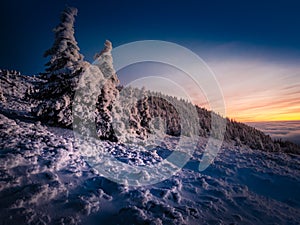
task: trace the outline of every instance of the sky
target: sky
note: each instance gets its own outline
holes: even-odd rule
[[[160,40],[173,42],[188,48],[204,60],[214,73],[223,93],[226,107],[226,115],[240,121],[263,121],[300,120],[300,3],[292,1],[190,1],[167,0],[163,1],[154,0],[150,1],[106,1],[98,0],[92,1],[34,0],[20,1],[13,0],[0,2],[1,16],[0,68],[15,69],[29,75],[37,74],[45,69],[44,64],[48,61],[43,56],[44,51],[51,47],[54,37],[52,30],[59,22],[59,15],[66,5],[78,7],[78,13],[75,26],[75,36],[82,53],[87,61],[92,62],[94,54],[100,51],[105,40],[109,39],[115,47],[134,41],[145,40]],[[147,64],[135,71],[142,76],[148,75],[162,71],[171,79],[176,72],[171,69],[153,69]],[[207,106],[202,92],[188,87],[188,82],[180,82],[183,88],[192,89],[194,102],[200,105]],[[120,71],[120,79],[125,83],[129,73]],[[130,73],[135,73],[131,68]]]

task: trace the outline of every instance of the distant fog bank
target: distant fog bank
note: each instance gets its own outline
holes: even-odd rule
[[[271,136],[271,137],[275,139],[279,139],[280,138],[284,140],[288,140],[300,145],[300,121],[272,121],[270,122],[248,122],[247,124],[256,128]]]

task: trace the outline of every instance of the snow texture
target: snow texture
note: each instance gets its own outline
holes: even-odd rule
[[[61,21],[59,25],[53,30],[55,34],[55,41],[53,45],[50,49],[46,51],[44,55],[45,57],[49,56],[51,57],[50,61],[45,66],[49,66],[46,70],[45,77],[50,80],[52,76],[58,76],[66,68],[72,68],[72,70],[76,70],[76,67],[79,61],[83,60],[83,56],[79,53],[79,48],[75,39],[74,34],[74,27],[75,17],[77,14],[77,8],[68,7],[61,13]]]
[[[113,105],[118,95],[118,91],[117,86],[119,85],[119,81],[117,77],[116,73],[113,67],[113,61],[111,53],[112,45],[110,41],[106,40],[104,47],[100,54],[95,56],[96,58],[96,64],[102,73],[104,78],[103,80],[103,84],[101,87],[101,91],[96,104],[96,126],[98,137],[105,140],[117,141],[117,138],[114,133],[112,125],[112,111]]]
[[[226,119],[227,129],[225,133],[225,140],[218,155],[206,170],[199,172],[209,136],[220,138],[218,131],[212,132],[211,121],[213,116],[225,120],[214,113],[183,100],[146,90],[120,86],[111,55],[112,44],[106,40],[104,49],[96,56],[96,62],[92,65],[84,61],[74,37],[74,20],[77,10],[73,8],[67,8],[62,14],[60,23],[54,30],[56,38],[53,47],[44,54],[51,57],[45,73],[37,77],[25,76],[16,71],[0,70],[0,224],[152,224],[175,224],[300,224],[300,156],[299,146],[286,141],[274,141],[267,135],[247,125]],[[164,161],[174,152],[179,140],[197,136],[196,143],[185,142],[180,155],[188,161],[182,170],[175,170],[173,175],[156,183],[140,186],[122,184],[112,181],[118,178],[113,175],[125,172],[131,165],[143,168],[133,177],[137,182],[161,177],[166,172],[154,166]],[[76,132],[85,133],[93,132],[99,137],[91,141],[84,139],[78,141]],[[88,149],[98,149],[98,156],[91,160],[87,160]],[[115,159],[118,167],[108,161],[108,157]],[[147,168],[154,168],[152,175]]]
[[[231,139],[224,143],[217,157],[208,169],[200,173],[198,169],[207,141],[207,137],[199,137],[196,150],[183,169],[167,179],[156,184],[138,187],[122,185],[107,179],[84,159],[72,130],[44,125],[30,113],[40,102],[27,96],[28,90],[33,90],[45,82],[38,78],[9,74],[1,74],[0,81],[3,93],[7,101],[1,102],[0,109],[0,224],[152,224],[299,224],[300,206],[300,159],[299,155],[257,150]],[[177,138],[164,134],[166,138],[159,145],[150,149],[129,147],[123,144],[100,140],[95,144],[103,153],[110,155],[123,164],[149,167],[162,161],[172,153]],[[232,121],[231,129],[246,129],[242,132],[248,132],[248,127]],[[90,67],[95,73],[102,74],[98,66]],[[167,106],[166,101],[161,99],[156,103]],[[246,136],[255,135],[257,131],[251,130]],[[85,143],[90,146],[95,143]]]
[[[283,153],[271,153],[225,144],[215,161],[206,171],[199,173],[197,169],[200,157],[205,145],[206,139],[199,139],[198,149],[183,170],[170,178],[157,184],[143,187],[129,187],[115,183],[103,177],[83,160],[74,140],[72,131],[67,129],[48,127],[35,122],[16,120],[1,115],[0,130],[1,143],[0,162],[0,220],[2,224],[158,224],[295,224],[299,222],[300,192],[299,181],[300,159],[298,155],[290,155]],[[172,151],[165,148],[159,148],[154,152],[146,152],[139,149],[128,149],[119,144],[102,141],[100,147],[125,164],[149,165],[157,163]]]
[[[35,88],[38,90],[29,93],[31,98],[38,100],[44,100],[37,107],[32,110],[33,114],[38,117],[43,121],[51,125],[58,125],[64,127],[71,127],[73,122],[72,111],[72,102],[77,84],[81,75],[89,65],[89,63],[83,61],[83,57],[79,52],[79,48],[74,36],[74,27],[75,17],[77,14],[77,9],[68,7],[63,12],[61,16],[61,23],[54,29],[55,35],[55,42],[51,48],[44,53],[45,57],[50,56],[50,60],[46,65],[47,67],[46,72],[41,74],[41,78],[47,81]]]

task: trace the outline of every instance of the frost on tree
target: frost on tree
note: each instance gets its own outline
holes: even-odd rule
[[[5,102],[6,100],[6,99],[3,94],[1,86],[0,87],[0,102]]]
[[[101,139],[115,141],[119,141],[114,131],[113,126],[113,106],[119,93],[118,87],[119,85],[119,80],[113,67],[113,61],[111,53],[112,47],[111,42],[107,40],[105,43],[104,49],[98,54],[95,55],[95,65],[98,66],[104,77],[104,81],[101,90],[100,96],[98,97],[98,101],[96,105],[96,128],[98,136]]]
[[[53,46],[45,52],[44,57],[50,57],[50,61],[46,65],[47,67],[45,73],[40,74],[42,78],[47,80],[46,84],[41,85],[40,90],[33,96],[36,98],[42,100],[46,99],[33,110],[33,113],[44,121],[50,124],[63,126],[64,127],[70,127],[72,123],[72,117],[71,104],[79,78],[82,73],[88,65],[87,63],[83,61],[83,57],[79,52],[79,48],[74,36],[74,27],[75,17],[77,14],[77,9],[68,7],[61,13],[61,20],[58,26],[54,29],[55,39]]]
[[[114,130],[120,142],[133,143],[141,143],[147,141],[148,137],[152,130],[151,121],[151,116],[149,111],[148,96],[149,93],[143,88],[141,89],[129,87],[123,87],[120,92],[115,103],[112,111],[113,113],[113,124]]]
[[[140,121],[141,127],[145,128],[144,129],[144,134],[142,133],[145,137],[146,133],[149,133],[151,129],[150,124],[151,118],[148,100],[148,95],[144,87],[141,89],[140,98],[137,104],[139,111],[141,120],[140,118]]]
[[[81,69],[81,64],[83,57],[79,52],[79,48],[75,39],[74,34],[74,27],[75,17],[77,14],[77,9],[68,7],[63,12],[61,15],[61,21],[59,25],[53,30],[55,34],[55,41],[52,48],[48,49],[44,54],[45,57],[50,57],[50,61],[45,65],[48,67],[43,75],[46,79],[50,80],[60,78],[64,79],[66,77],[63,75],[70,75],[70,73],[74,73]]]

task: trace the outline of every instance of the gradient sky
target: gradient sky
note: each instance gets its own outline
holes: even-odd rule
[[[52,46],[53,40],[52,28],[56,26],[59,21],[59,15],[66,5],[78,7],[79,11],[75,26],[77,41],[86,60],[91,62],[93,55],[101,49],[106,38],[111,40],[115,47],[133,41],[152,39],[175,42],[193,51],[206,61],[209,66],[215,73],[224,95],[228,116],[243,121],[296,120],[300,120],[300,3],[292,1],[175,1],[164,0],[140,1],[65,1],[59,0],[45,1],[35,0],[21,1],[12,0],[0,2],[1,16],[0,68],[18,69],[25,74],[34,74],[43,71],[46,59],[42,57],[45,50]],[[205,105],[203,99],[197,95],[197,89],[193,100],[198,104]]]

